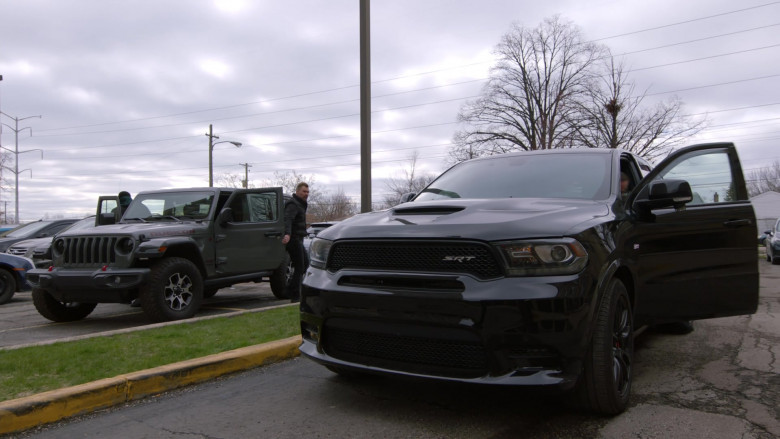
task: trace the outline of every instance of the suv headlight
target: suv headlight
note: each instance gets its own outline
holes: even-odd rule
[[[316,268],[325,269],[327,262],[328,255],[333,243],[332,241],[320,238],[316,238],[310,243],[309,251],[310,265]]]
[[[498,242],[493,244],[499,249],[504,261],[508,276],[529,276],[574,274],[582,270],[587,265],[588,255],[585,249],[577,240],[570,238],[551,240],[531,240]]]

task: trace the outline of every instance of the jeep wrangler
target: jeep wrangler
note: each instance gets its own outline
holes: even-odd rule
[[[33,302],[39,313],[48,319],[59,322],[80,320],[89,315],[99,303],[129,303],[136,299],[152,321],[168,321],[190,318],[196,314],[204,298],[212,297],[220,289],[237,283],[269,281],[272,292],[277,298],[284,299],[289,267],[287,254],[281,240],[284,228],[282,188],[242,189],[218,188],[191,188],[140,192],[117,223],[116,214],[106,210],[110,203],[99,201],[97,223],[102,226],[59,234],[52,244],[52,263],[50,267],[30,270],[28,278],[33,287]]]

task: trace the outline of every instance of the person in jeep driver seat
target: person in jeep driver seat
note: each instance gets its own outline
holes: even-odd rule
[[[286,248],[291,260],[294,270],[287,286],[291,303],[300,301],[300,292],[302,276],[305,269],[305,250],[303,244],[303,240],[306,235],[306,221],[307,199],[309,195],[309,186],[306,182],[301,182],[296,186],[296,190],[291,199],[286,201],[284,214],[285,222],[285,230],[282,243],[286,245]]]

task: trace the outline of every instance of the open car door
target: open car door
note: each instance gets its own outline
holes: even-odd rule
[[[95,222],[95,226],[118,223],[121,218],[120,214],[121,210],[119,207],[119,199],[117,195],[104,195],[99,196],[96,213]]]
[[[636,269],[638,291],[636,305],[636,318],[652,323],[710,318],[755,313],[758,302],[758,261],[755,239],[757,232],[755,214],[748,197],[743,174],[735,146],[730,143],[697,145],[676,151],[661,163],[641,181],[628,200],[634,220],[631,247]]]

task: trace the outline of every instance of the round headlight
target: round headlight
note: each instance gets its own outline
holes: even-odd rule
[[[65,249],[65,240],[63,239],[56,239],[52,244],[52,256],[55,257],[61,256],[64,253]]]
[[[550,256],[554,262],[561,262],[565,260],[569,257],[569,253],[567,248],[562,245],[556,245],[551,248],[550,252]]]
[[[130,237],[126,237],[119,240],[116,245],[116,253],[126,255],[131,253],[134,248],[134,242]]]

